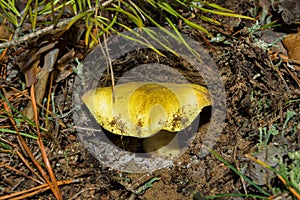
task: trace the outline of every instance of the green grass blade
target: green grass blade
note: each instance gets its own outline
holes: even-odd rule
[[[179,41],[184,44],[193,55],[197,58],[201,60],[201,56],[196,51],[190,47],[182,36],[182,35],[176,27],[171,23],[170,18],[169,20],[168,18],[169,22],[170,25],[177,35],[177,36],[176,40]]]
[[[78,14],[78,10],[75,0],[71,0],[70,3],[71,3],[74,14],[77,15]]]
[[[12,13],[8,12],[5,10],[3,10],[3,11],[5,15],[4,15],[0,13],[0,17],[1,15],[4,19],[5,18],[16,27],[18,26],[18,22],[16,18]]]
[[[151,49],[157,53],[159,55],[164,56],[166,56],[162,53],[151,44],[135,38],[131,37],[127,35],[125,35],[119,32],[114,29],[112,29],[113,31],[122,37],[123,37],[129,40],[137,42]],[[137,36],[140,36],[140,34],[135,31],[129,27],[128,27],[123,24],[122,24],[116,23],[121,26],[130,32]]]
[[[182,18],[183,22],[187,24],[187,25],[191,27],[199,30],[205,33],[210,37],[212,38],[213,37],[212,34],[209,33],[208,30],[207,30],[203,27],[199,25],[184,18]]]
[[[36,0],[35,5],[35,7],[33,15],[33,20],[31,24],[32,26],[32,30],[35,30],[36,26],[37,19],[38,9],[38,0]]]
[[[164,2],[160,4],[157,4],[163,9],[173,15],[173,16],[178,17],[183,20],[183,22],[187,25],[191,27],[199,30],[205,33],[210,37],[213,37],[205,28],[200,25],[197,24],[185,18],[172,8],[168,3]]]
[[[0,147],[1,147],[6,150],[12,150],[11,146],[10,146],[3,142],[0,142]],[[1,153],[5,151],[0,150]],[[1,134],[0,137],[1,139]]]
[[[20,134],[21,135],[25,137],[26,137],[37,140],[38,138],[36,135],[32,134],[25,133],[23,132],[19,132]],[[4,133],[8,133],[17,135],[18,133],[17,132],[13,130],[5,129],[0,128],[0,132]]]
[[[233,13],[234,11],[223,7],[217,4],[213,3],[206,3],[208,4],[204,4],[206,5],[216,9],[219,10],[227,12]]]
[[[92,35],[91,31],[94,25],[91,23],[90,25],[86,27],[87,29],[86,28],[85,39],[85,45],[88,46],[89,44],[89,38],[92,37],[93,39],[93,33]]]
[[[151,30],[146,28],[144,28],[143,31],[145,31],[146,34],[155,41],[157,42],[168,51],[172,53],[177,56],[179,56],[174,50],[170,48],[160,40],[158,39],[157,38],[154,34],[157,34],[155,33]]]
[[[157,1],[151,0],[147,0],[148,3],[152,5],[150,6],[154,6],[152,7],[157,8]]]
[[[137,5],[132,2],[130,3],[132,4],[129,4],[124,1],[122,2],[129,10],[130,8],[130,10],[136,17],[140,23],[138,25],[139,28],[143,27],[144,25],[142,18],[144,18],[144,16],[141,17],[140,15],[142,15],[142,14],[138,12],[137,7]]]
[[[106,26],[103,30],[104,31],[107,33],[109,33],[109,31],[117,21],[118,15],[120,13],[116,13],[114,16],[114,17],[111,22],[107,25]],[[103,19],[107,19],[105,20],[110,21],[106,18],[102,18]]]
[[[0,98],[5,101],[8,106],[9,106],[11,110],[15,112],[15,116],[16,116],[20,115],[22,118],[23,119],[18,119],[19,121],[23,121],[34,127],[36,127],[35,122],[32,121],[22,114],[22,111],[17,110],[14,106],[12,106],[8,100],[0,93]],[[41,131],[46,132],[44,131],[48,131],[47,130],[41,127],[39,127]],[[8,112],[7,114],[9,114]]]
[[[225,16],[231,17],[242,18],[251,20],[255,20],[254,18],[242,15],[232,13],[224,12],[213,10],[208,9],[199,7],[199,9],[200,9],[204,12],[212,13],[215,14]]]
[[[53,22],[55,26],[56,26],[59,21],[61,18],[64,12],[66,4],[66,0],[64,0],[64,1],[61,6],[58,6],[61,7],[62,5],[62,8],[61,8],[59,13],[57,17],[54,22]],[[53,15],[54,17],[54,12]]]
[[[200,15],[200,20],[201,18],[204,22],[205,21],[219,25],[220,25],[222,24],[218,21],[212,18],[207,17],[202,15]]]
[[[79,8],[79,12],[82,12],[83,11],[82,2],[81,0],[77,0],[78,8]]]
[[[145,12],[141,9],[139,11],[152,23],[157,27],[159,28],[167,34],[174,38],[174,39],[178,39],[176,35],[173,34],[165,28],[163,27],[152,18]]]
[[[0,5],[2,8],[3,9],[12,11],[14,15],[15,14],[18,18],[20,15],[20,14],[16,7],[15,8],[15,4],[14,1],[8,0],[0,0]]]
[[[166,11],[176,17],[180,17],[181,15],[171,7],[172,6],[165,2],[161,2],[163,3],[158,3],[158,6],[162,9]]]
[[[20,13],[18,11],[15,6],[14,1],[7,0],[9,1],[0,0],[0,8],[2,9],[2,13],[0,13],[0,16],[4,16],[2,17],[5,18],[10,22],[16,27],[18,27],[18,17],[20,17]]]
[[[19,26],[20,28],[23,24],[28,14],[29,9],[31,8],[31,4],[33,0],[28,0],[30,1],[27,1],[24,11],[24,13],[19,24]]]
[[[143,22],[142,19],[136,16],[131,13],[126,11],[119,6],[114,7],[116,8],[107,8],[107,10],[119,12],[121,13],[126,17],[132,22],[136,24],[139,28],[143,26]]]
[[[268,196],[272,195],[270,194],[264,190],[251,180],[246,176],[243,174],[232,165],[228,162],[221,156],[216,152],[212,150],[209,151],[213,154],[213,155],[227,166],[227,167],[240,176],[246,181],[258,190],[258,191],[267,196]]]
[[[72,19],[69,23],[67,27],[66,28],[67,31],[76,21],[77,23],[77,20],[84,19],[84,17],[88,15],[88,14],[92,12],[93,11],[88,11],[81,13],[74,17]]]

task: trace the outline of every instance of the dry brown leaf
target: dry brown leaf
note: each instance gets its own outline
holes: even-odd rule
[[[290,34],[283,39],[283,43],[286,48],[287,49],[289,58],[295,60],[300,61],[300,33],[295,33],[297,34]]]
[[[75,53],[74,49],[71,49],[71,51],[67,53],[62,57],[58,60],[57,64],[57,69],[59,70],[59,74],[56,80],[56,82],[63,80],[71,74],[73,73],[73,72],[72,68],[68,67],[69,62],[73,60],[75,55]]]
[[[10,32],[8,29],[8,27],[2,24],[0,26],[0,42],[3,41],[5,41],[9,39],[11,33]]]
[[[53,42],[46,45],[40,48],[36,53],[38,55],[46,52],[49,51],[54,48],[54,47],[57,43],[57,41],[55,42]]]
[[[55,49],[46,54],[46,55],[44,59],[44,65],[40,72],[37,75],[38,80],[35,86],[35,92],[36,102],[40,103],[41,104],[44,97],[48,81],[49,74],[53,69],[58,55],[59,49]],[[32,120],[34,117],[33,108],[31,103],[30,102],[24,110],[23,109],[23,114],[28,118]],[[39,109],[37,106],[37,111],[39,114]]]
[[[38,67],[40,60],[40,55],[36,55],[37,50],[36,48],[32,48],[32,49],[26,51],[21,54],[20,57],[18,57],[16,62],[19,67],[21,71],[21,72],[25,74],[26,82],[26,86],[28,87],[35,83],[36,81],[36,75],[38,71]]]
[[[71,51],[67,53],[59,59],[57,63],[58,65],[57,67],[59,71],[61,71],[65,70],[65,68],[69,61],[70,62],[74,57],[75,53],[74,49],[71,49]]]
[[[38,67],[40,61],[38,60],[36,60],[32,65],[25,73],[26,86],[28,87],[34,84],[35,84],[36,81],[36,77],[37,73],[41,70]]]

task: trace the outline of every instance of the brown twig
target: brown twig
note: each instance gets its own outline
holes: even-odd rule
[[[34,187],[30,189],[18,192],[14,192],[14,193],[2,196],[0,196],[0,200],[4,200],[8,199],[12,200],[15,199],[24,199],[34,195],[41,192],[48,190],[50,188],[48,184],[41,184],[41,185]],[[57,181],[58,186],[59,185],[63,185],[75,183],[80,182],[79,178],[74,180],[69,180]]]
[[[8,50],[8,47],[6,47],[2,53],[0,58],[0,62],[3,60]],[[12,40],[13,36],[13,34],[10,34],[9,41]]]
[[[42,181],[44,182],[44,179],[32,168],[28,162],[21,153],[18,149],[18,147],[14,144],[13,143],[2,138],[0,138],[0,140],[6,143],[15,148],[15,150],[17,154],[28,169],[34,174]],[[4,101],[4,107],[6,111],[7,111],[9,115],[10,121],[12,121],[12,123],[18,135],[18,138],[22,137],[19,132],[15,125],[15,123],[13,119],[11,119],[11,116],[10,109],[6,103]],[[18,140],[22,143],[20,145],[24,146],[22,142],[22,141],[24,142],[23,138]],[[26,143],[25,144],[26,146]],[[26,153],[26,150],[25,151]]]
[[[290,59],[286,56],[281,54],[279,54],[280,60],[281,58],[283,62],[294,64],[298,65],[297,69],[295,70],[300,71],[299,64],[300,66],[300,61],[294,59]]]
[[[41,103],[37,102],[36,101],[37,105],[38,106],[42,109],[46,110],[46,112],[52,116],[55,120],[57,120],[61,127],[62,126],[63,128],[67,128],[66,127],[62,120],[55,114],[48,109],[48,106],[47,108],[42,105]],[[13,87],[10,87],[11,89],[21,93],[22,91],[19,90]],[[23,92],[23,96],[24,96],[30,100],[31,100],[31,97],[24,93]],[[40,128],[42,129],[40,130],[48,130],[46,129]],[[1,100],[0,102],[1,104]]]
[[[300,81],[296,75],[293,74],[295,73],[292,73],[287,65],[288,63],[287,64],[283,64],[283,65],[288,72],[298,85],[299,88],[300,86]]]
[[[36,102],[35,97],[34,85],[32,85],[31,88],[30,92],[31,94],[31,98],[34,115],[34,119],[36,124],[36,128],[38,136],[38,144],[46,167],[49,174],[54,187],[52,191],[57,199],[61,200],[62,198],[59,188],[51,166],[46,153],[42,139],[42,137],[39,128],[39,124],[37,110]],[[52,184],[49,182],[48,184],[51,184],[49,185],[51,188]]]
[[[46,128],[49,129],[48,125],[49,123],[49,118],[50,106],[51,96],[53,81],[54,72],[52,70],[50,77],[50,83],[48,95],[47,100],[47,101],[46,116],[45,114],[46,118]]]
[[[49,186],[52,191],[53,191],[54,195],[56,194],[52,184],[47,176],[46,172],[43,169],[30,150],[20,133],[16,125],[16,123],[12,117],[13,116],[9,115],[9,118],[12,124],[18,135],[19,136],[17,136],[26,152],[41,174],[43,178]],[[4,103],[4,107],[7,112],[11,114],[10,109],[6,103]],[[18,154],[20,157],[21,153],[20,152],[20,155]],[[22,160],[22,157],[21,158]]]
[[[292,187],[287,185],[286,181],[285,180],[282,176],[277,174],[277,176],[282,182],[289,190],[298,200],[300,200],[300,194]]]
[[[38,183],[41,184],[42,184],[42,182],[36,179],[31,176],[29,176],[26,174],[13,167],[10,166],[10,165],[0,162],[0,168],[2,167],[6,167],[8,169],[12,171],[14,171],[19,174],[29,179],[33,180],[33,181]]]
[[[282,75],[278,68],[274,66],[271,58],[269,57],[268,56],[267,62],[272,69],[276,72],[277,72],[277,73],[283,82],[287,90],[291,90],[290,89],[288,85]]]

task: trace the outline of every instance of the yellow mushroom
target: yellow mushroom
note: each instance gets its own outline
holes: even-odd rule
[[[131,82],[122,84],[115,85],[113,96],[111,87],[98,88],[90,90],[83,95],[82,99],[99,124],[105,129],[115,134],[142,138],[151,137],[161,130],[176,132],[183,130],[191,124],[201,111],[203,107],[211,105],[211,103],[208,90],[204,87],[194,84],[157,83],[151,82]]]

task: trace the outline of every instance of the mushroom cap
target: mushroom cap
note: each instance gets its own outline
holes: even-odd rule
[[[157,83],[151,82],[128,82],[130,83],[119,84],[114,87],[114,95],[111,87],[98,88],[87,91],[82,98],[83,101],[97,121],[103,128],[115,134],[143,138],[149,137],[154,135],[161,130],[166,130],[172,132],[180,131],[187,127],[191,124],[201,111],[203,107],[211,105],[211,103],[208,90],[204,87],[194,84]]]

